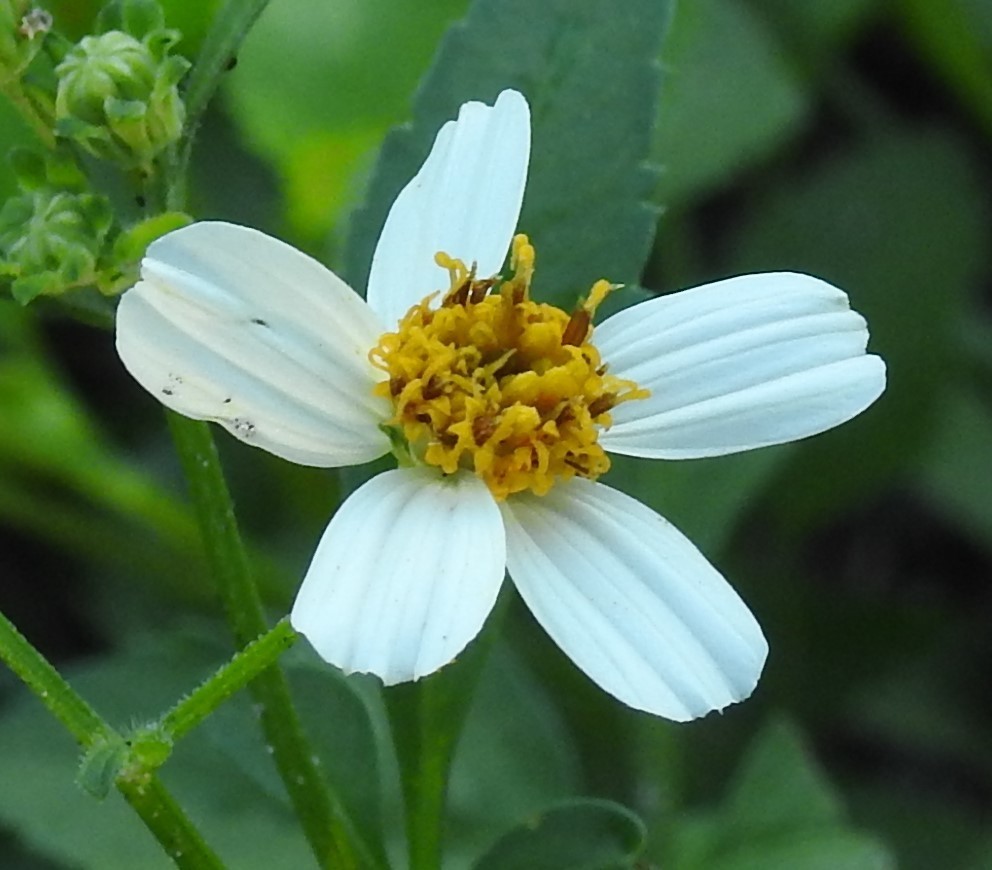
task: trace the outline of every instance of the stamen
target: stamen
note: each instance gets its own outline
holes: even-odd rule
[[[484,480],[497,500],[527,490],[542,496],[557,482],[579,475],[593,479],[609,469],[609,461],[598,442],[598,430],[610,424],[609,412],[619,403],[648,395],[634,383],[610,375],[592,342],[594,310],[615,286],[599,280],[571,315],[555,307],[529,300],[536,253],[525,235],[514,237],[511,253],[512,277],[477,279],[475,269],[441,251],[434,260],[449,273],[450,286],[439,307],[431,307],[436,293],[411,308],[393,333],[384,334],[368,358],[389,377],[375,388],[377,393],[391,399],[396,413],[389,423],[406,436],[411,456],[448,474],[468,468]]]
[[[595,399],[589,404],[588,408],[590,416],[595,420],[596,418],[612,409],[616,405],[617,399],[617,395],[610,393],[605,393]]]
[[[582,307],[573,312],[566,326],[561,339],[562,345],[580,346],[584,343],[589,332],[591,321],[591,316],[589,312]]]

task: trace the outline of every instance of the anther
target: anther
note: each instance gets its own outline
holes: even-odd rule
[[[562,334],[561,341],[562,346],[581,346],[586,339],[589,329],[591,318],[590,313],[583,308],[579,308],[573,312]]]
[[[588,410],[592,420],[616,406],[617,395],[614,393],[604,393],[589,403]]]
[[[424,400],[429,401],[439,397],[443,392],[443,388],[441,380],[435,375],[431,375],[427,382],[424,385],[422,389],[422,396]]]
[[[446,307],[464,306],[468,300],[470,291],[472,287],[472,278],[471,275],[456,288],[448,293],[443,300],[442,305]]]
[[[496,421],[492,417],[486,416],[475,417],[472,423],[472,432],[476,445],[480,446],[488,440],[494,433],[496,429]]]
[[[472,304],[480,304],[486,296],[488,292],[497,282],[496,277],[473,282],[470,290],[469,301]]]

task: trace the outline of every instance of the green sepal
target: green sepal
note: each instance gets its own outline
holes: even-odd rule
[[[377,426],[389,439],[392,453],[396,459],[399,467],[412,467],[417,464],[410,447],[409,442],[403,433],[402,426],[383,424]]]
[[[94,138],[109,141],[109,134],[100,127],[83,121],[75,116],[66,116],[55,120],[55,131],[57,135],[64,138],[81,140]]]
[[[92,745],[82,756],[76,777],[76,783],[83,790],[99,800],[106,798],[129,758],[129,746],[123,738],[116,734],[107,737]]]
[[[173,29],[163,29],[147,36],[144,41],[153,57],[162,65],[173,59],[167,53],[183,39],[180,31]],[[192,64],[184,58],[176,56],[177,59],[184,63],[184,73]]]
[[[16,278],[11,285],[11,293],[16,302],[22,305],[27,305],[39,296],[44,295],[55,295],[62,285],[61,276],[53,272],[44,272]]]
[[[156,84],[156,88],[170,88],[178,84],[185,76],[192,66],[191,61],[180,55],[174,55],[162,59]]]
[[[60,283],[63,287],[73,285],[81,281],[92,272],[94,263],[93,256],[88,252],[66,243],[63,247],[63,255],[60,261],[56,272],[60,279]],[[62,288],[56,288],[56,292]]]
[[[113,122],[139,122],[144,119],[146,111],[146,104],[137,100],[127,100],[110,97],[103,103],[107,119]]]

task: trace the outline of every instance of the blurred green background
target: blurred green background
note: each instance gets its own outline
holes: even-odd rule
[[[452,868],[467,866],[502,832],[556,799],[583,794],[616,800],[638,813],[650,830],[646,860],[667,868],[992,868],[992,320],[992,4],[987,0],[685,0],[677,6],[659,59],[663,80],[651,158],[662,169],[652,198],[661,215],[641,286],[662,293],[742,272],[790,269],[812,273],[844,288],[870,324],[872,346],[889,366],[889,389],[875,407],[843,428],[804,443],[714,460],[648,465],[617,459],[611,479],[666,515],[694,540],[748,601],[770,639],[768,668],[751,701],[681,727],[622,709],[582,677],[517,607],[486,673],[455,765],[449,842]],[[158,405],[126,376],[104,332],[0,300],[0,607],[118,725],[155,716],[231,652]],[[191,212],[261,227],[339,267],[385,133],[410,119],[413,96],[444,32],[469,7],[466,0],[273,0],[249,37],[204,122],[194,157]],[[169,866],[135,818],[113,796],[101,805],[74,787],[76,748],[5,668],[0,671],[0,868],[153,868]],[[184,744],[163,773],[232,867],[305,867],[309,858],[243,704],[234,703]],[[333,472],[297,468],[221,436],[219,445],[274,615],[284,613],[343,484]],[[393,849],[402,827],[373,691],[369,708],[353,709],[338,680],[294,649],[300,703],[371,815],[381,811]],[[217,2],[168,0],[166,17],[185,34],[179,50],[194,58]],[[82,36],[99,8],[92,0],[63,0],[50,5],[63,32]],[[0,100],[0,147],[31,143],[31,135],[7,103]],[[13,175],[1,168],[0,197],[14,193]]]

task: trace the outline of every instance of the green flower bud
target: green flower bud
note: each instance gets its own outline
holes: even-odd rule
[[[114,219],[111,208],[106,198],[92,194],[53,190],[48,188],[29,191],[8,200],[0,211],[0,275],[13,279],[11,286],[14,297],[24,305],[40,294],[57,294],[70,287],[94,282],[97,277],[99,256]]]
[[[116,161],[128,167],[147,167],[154,157],[180,137],[186,112],[176,86],[191,65],[184,58],[166,56],[179,37],[175,31],[159,30],[151,32],[141,41],[126,33],[115,30],[96,36],[86,36],[72,48],[55,70],[59,80],[56,98],[56,128],[59,134],[74,139],[96,156]]]

